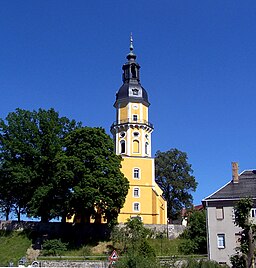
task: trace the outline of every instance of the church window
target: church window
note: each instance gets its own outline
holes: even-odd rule
[[[125,153],[125,148],[126,150],[125,146],[126,148],[125,143],[125,142],[123,139],[120,143],[121,149],[121,153]]]
[[[148,147],[149,145],[147,141],[145,144],[145,154],[146,154],[150,153],[148,151]]]
[[[140,177],[140,169],[138,168],[134,168],[133,173],[134,180],[135,179],[139,179]]]
[[[134,140],[133,143],[133,153],[139,153],[139,141],[138,140]]]
[[[140,210],[140,203],[139,202],[135,202],[134,204],[133,202],[133,211],[139,212]]]
[[[135,187],[133,190],[133,197],[139,197],[140,196],[140,192],[138,187]]]
[[[133,115],[133,121],[137,121],[138,120],[138,116],[137,115]]]

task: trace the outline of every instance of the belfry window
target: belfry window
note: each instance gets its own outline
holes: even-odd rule
[[[135,64],[131,65],[131,70],[132,78],[136,78],[137,77],[135,65],[133,65]]]
[[[121,148],[121,152],[119,153],[125,153],[125,148],[126,150],[125,146],[126,148],[125,143],[125,142],[123,139],[120,143]]]

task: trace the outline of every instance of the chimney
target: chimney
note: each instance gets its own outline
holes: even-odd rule
[[[238,162],[232,162],[232,182],[235,183],[239,183],[238,168],[239,168],[238,166]]]

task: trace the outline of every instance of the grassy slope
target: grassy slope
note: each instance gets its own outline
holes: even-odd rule
[[[18,263],[18,261],[21,257],[26,256],[26,252],[27,250],[31,245],[31,240],[22,232],[7,232],[1,231],[0,234],[0,266],[8,266],[9,262],[12,261],[15,267]]]

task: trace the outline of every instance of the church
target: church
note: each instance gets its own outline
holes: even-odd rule
[[[151,135],[154,128],[148,119],[148,111],[150,105],[147,92],[142,86],[140,82],[140,66],[136,61],[136,56],[134,53],[133,40],[131,35],[130,44],[130,51],[127,57],[127,62],[122,66],[123,73],[122,77],[123,83],[116,95],[116,100],[114,104],[116,111],[116,118],[111,127],[111,131],[115,145],[115,152],[123,158],[121,171],[129,181],[130,188],[123,208],[122,208],[118,217],[118,223],[124,223],[129,219],[135,217],[139,217],[144,224],[167,224],[167,204],[165,200],[162,196],[163,192],[155,181],[155,168],[154,159],[151,154],[151,146],[152,142]]]

